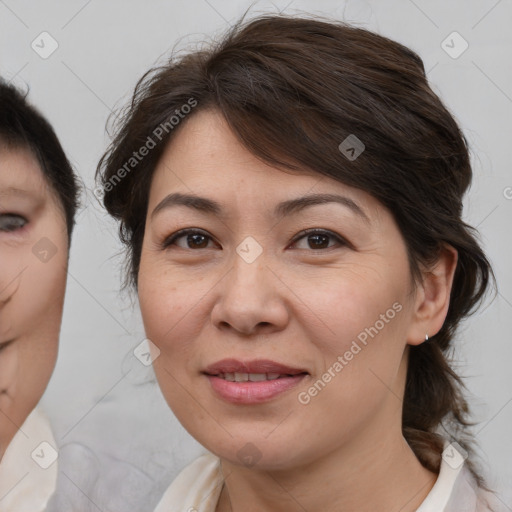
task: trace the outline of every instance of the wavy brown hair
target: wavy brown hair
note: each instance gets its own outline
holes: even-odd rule
[[[256,156],[275,167],[292,170],[309,169],[371,194],[391,212],[407,245],[411,273],[416,283],[421,279],[421,269],[434,263],[445,245],[455,247],[459,255],[447,316],[442,329],[427,342],[410,348],[403,412],[403,434],[425,468],[438,473],[443,445],[442,429],[469,452],[469,410],[462,381],[449,364],[454,333],[461,320],[473,312],[494,280],[492,269],[476,238],[476,232],[462,220],[462,200],[472,178],[467,142],[456,121],[429,85],[421,58],[413,50],[378,34],[337,21],[266,14],[248,22],[240,21],[219,41],[180,56],[172,56],[165,65],[152,69],[138,81],[132,100],[122,114],[114,139],[98,165],[97,174],[105,190],[104,204],[109,213],[120,221],[120,237],[128,247],[126,282],[136,288],[151,179],[166,144],[196,111],[214,108],[222,114],[241,143]],[[168,122],[167,134],[128,173],[126,165],[135,150],[143,146],[156,128]],[[366,145],[363,154],[350,162],[338,147],[352,133]],[[192,99],[198,105],[173,128],[168,120]],[[484,484],[470,458],[467,463],[480,485]]]

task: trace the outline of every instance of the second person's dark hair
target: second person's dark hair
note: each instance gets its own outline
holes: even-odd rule
[[[29,104],[26,98],[17,88],[0,79],[0,144],[11,149],[27,149],[31,151],[38,161],[44,176],[58,196],[65,214],[68,236],[71,239],[76,213],[79,203],[79,196],[80,186],[77,178],[52,127],[36,108]]]

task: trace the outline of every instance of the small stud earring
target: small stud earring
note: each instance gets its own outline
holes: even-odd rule
[[[428,341],[429,339],[429,337],[427,333],[425,336],[425,341]]]

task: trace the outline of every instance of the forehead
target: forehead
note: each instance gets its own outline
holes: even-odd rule
[[[39,193],[46,190],[47,185],[37,160],[30,150],[22,148],[8,148],[0,145],[0,194],[22,195],[25,192]]]
[[[219,202],[237,204],[241,210],[250,201],[264,209],[284,200],[315,193],[337,193],[349,197],[354,201],[365,206],[367,210],[381,209],[382,205],[368,193],[310,169],[292,170],[273,167],[250,152],[237,138],[221,114],[214,110],[196,111],[180,128],[165,149],[155,170],[151,185],[150,202],[153,207],[171,191],[219,198]]]
[[[195,181],[208,180],[212,182],[221,180],[228,175],[237,176],[255,171],[263,178],[265,174],[270,174],[274,180],[285,180],[287,174],[278,171],[259,159],[244,147],[236,137],[223,116],[217,110],[209,109],[196,112],[186,119],[176,134],[169,142],[156,168],[156,175],[165,175],[167,182],[180,181],[180,178]],[[304,171],[303,175],[319,176],[312,172]]]

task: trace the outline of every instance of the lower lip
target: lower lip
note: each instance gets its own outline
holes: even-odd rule
[[[224,399],[232,403],[239,404],[257,404],[265,402],[293,388],[299,384],[307,374],[299,374],[299,375],[283,377],[273,380],[254,382],[249,381],[245,382],[233,382],[214,376],[207,376],[214,391]]]

